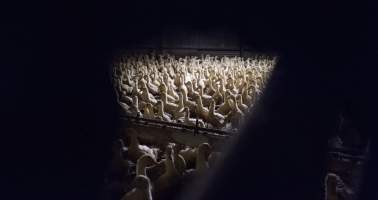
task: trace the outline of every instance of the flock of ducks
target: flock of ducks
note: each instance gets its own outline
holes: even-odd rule
[[[114,64],[112,76],[118,102],[123,113],[127,115],[142,118],[202,127],[225,130],[237,130],[241,125],[245,116],[252,110],[265,85],[276,62],[276,57],[258,57],[245,59],[240,57],[221,57],[203,56],[199,58],[194,56],[177,58],[170,54],[158,55],[153,54],[147,55],[126,55]],[[128,128],[115,143],[113,150],[114,155],[106,177],[106,190],[113,195],[110,199],[133,200],[172,199],[171,195],[180,190],[183,185],[213,168],[222,160],[223,156],[221,152],[214,151],[212,146],[208,143],[203,143],[194,148],[179,144],[172,143],[156,146],[142,144],[136,129]]]
[[[114,64],[113,71],[113,79],[119,105],[126,115],[150,119],[156,119],[168,122],[179,123],[191,126],[197,126],[218,129],[237,129],[243,121],[246,114],[250,112],[263,89],[276,62],[276,57],[259,57],[253,58],[231,57],[203,56],[199,58],[194,56],[177,58],[168,54],[160,55],[127,55]]]
[[[170,199],[174,198],[170,195],[177,191],[178,187],[182,186],[200,175],[202,175],[221,161],[223,157],[221,152],[214,151],[211,145],[207,143],[201,143],[198,147],[193,148],[173,143],[167,143],[161,148],[144,145],[139,142],[138,134],[136,130],[132,128],[127,128],[124,132],[120,139],[115,142],[113,151],[114,155],[107,176],[107,189],[118,196],[109,199],[135,200]]]

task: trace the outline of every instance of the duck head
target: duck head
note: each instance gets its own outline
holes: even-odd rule
[[[205,157],[207,160],[212,150],[212,146],[211,148],[210,144],[206,143],[203,143],[199,145],[198,148],[198,153],[205,156]]]

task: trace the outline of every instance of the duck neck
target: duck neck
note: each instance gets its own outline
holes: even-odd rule
[[[165,92],[163,92],[161,96],[161,99],[163,103],[163,106],[165,106],[167,102],[167,93]]]
[[[135,84],[133,90],[136,92],[134,93],[138,93],[138,85],[139,87],[138,82],[136,79]]]
[[[147,84],[150,84],[151,80],[149,75],[148,74],[146,80]]]
[[[214,103],[211,103],[210,106],[209,110],[209,114],[215,115],[214,114],[215,110],[214,105]]]
[[[138,98],[139,97],[135,96],[133,103],[135,107],[136,110],[139,111],[139,107]]]
[[[185,110],[185,119],[188,120],[189,120],[190,116],[190,112],[187,110]]]
[[[232,78],[230,82],[230,86],[232,90],[233,89],[235,88],[235,82],[233,78]]]
[[[127,78],[128,83],[131,83],[130,77],[130,73],[126,75],[126,80]]]
[[[202,98],[200,95],[198,98],[198,106],[200,110],[200,112],[203,108]]]
[[[223,79],[221,79],[220,84],[220,91],[224,96],[225,91],[225,87],[224,84]]]
[[[203,96],[203,88],[201,86],[199,89],[199,95],[202,96]]]
[[[243,104],[243,99],[241,95],[240,98],[238,100],[238,104],[241,105]]]
[[[193,92],[193,85],[191,81],[188,88],[188,91],[191,95]]]
[[[171,157],[167,157],[165,163],[166,171],[167,172],[165,173],[172,174],[178,173],[174,165],[173,157],[175,156],[172,155],[168,155]]]
[[[240,111],[239,110],[238,103],[238,101],[234,99],[233,102],[234,100],[234,106],[233,110],[236,112]]]
[[[181,93],[179,96],[179,106],[178,104],[179,108],[180,109],[184,107],[183,97],[183,94]]]
[[[227,100],[228,97],[225,93],[223,96],[223,101],[225,104],[228,103],[228,98]]]
[[[158,113],[159,116],[163,116],[164,114],[164,106],[162,102],[159,106]]]
[[[183,73],[182,77],[182,81],[181,79],[182,82],[182,85],[184,85],[186,80],[186,74],[188,73],[186,69],[186,67],[184,71],[186,73]]]
[[[142,175],[147,176],[146,171],[147,164],[143,161],[145,160],[141,161],[143,160],[139,160],[136,165],[136,175]]]
[[[186,103],[188,99],[187,94],[187,92],[183,90],[182,92],[183,96],[183,103],[185,104]]]
[[[212,90],[216,90],[215,89],[213,85],[213,81],[212,76],[209,80],[209,86]]]

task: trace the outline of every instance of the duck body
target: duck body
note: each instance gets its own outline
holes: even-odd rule
[[[199,145],[196,152],[196,171],[200,173],[206,172],[209,169],[208,158],[211,152],[211,146],[207,143],[203,143]]]
[[[134,184],[137,186],[134,188],[129,192],[124,195],[121,199],[122,200],[152,200],[152,192],[151,183],[148,177],[143,175],[138,175],[135,177]]]
[[[130,134],[130,143],[128,147],[128,157],[132,162],[136,163],[138,159],[142,156],[146,154],[151,156],[155,158],[156,161],[156,159],[158,150],[157,149],[149,148],[148,146],[144,145],[140,145],[136,134],[135,133],[131,133],[133,134]]]
[[[161,95],[163,104],[165,109],[169,114],[174,115],[175,115],[177,110],[178,110],[179,106],[178,105],[167,101],[167,97],[166,93],[162,93]]]
[[[180,176],[180,175],[175,167],[174,163],[173,152],[172,148],[167,148],[170,149],[166,151],[166,158],[164,162],[165,170],[164,174],[159,177],[154,183],[154,192],[158,194],[158,193],[168,189],[177,182]]]
[[[237,128],[241,125],[242,121],[244,118],[244,113],[238,108],[236,99],[233,96],[233,109],[226,117],[225,121],[230,122],[233,128]]]
[[[190,126],[197,126],[197,119],[191,118],[190,117],[190,112],[188,107],[185,107],[184,112],[185,113],[184,124]],[[204,122],[200,119],[198,119],[198,126],[201,127],[205,127],[205,126]]]
[[[158,103],[158,112],[157,117],[161,120],[165,121],[170,122],[172,121],[170,116],[166,113],[164,111],[164,106],[163,102],[159,100]]]
[[[186,147],[188,148],[179,151],[179,155],[181,155],[184,159],[186,163],[187,167],[187,168],[191,168],[195,166],[196,156],[197,153],[195,152],[197,151],[196,148],[192,148]]]
[[[208,122],[216,128],[219,128],[223,127],[223,122],[225,118],[224,116],[218,113],[215,113],[215,102],[216,101],[212,100],[210,106],[210,108],[208,118]]]
[[[148,103],[150,103],[154,105],[157,104],[157,101],[155,97],[150,93],[149,92],[148,88],[145,84],[142,88],[142,95],[141,93],[142,100]]]
[[[197,105],[196,112],[199,117],[206,121],[208,121],[209,111],[208,109],[203,106],[202,102],[202,98],[203,97],[199,96],[197,98]]]

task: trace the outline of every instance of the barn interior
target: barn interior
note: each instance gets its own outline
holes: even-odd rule
[[[277,51],[254,48],[241,32],[220,27],[210,28],[176,26],[162,29],[157,35],[146,37],[139,41],[134,41],[125,48],[116,49],[110,68],[110,75],[118,104],[119,116],[121,121],[114,146],[115,150],[108,174],[105,179],[104,199],[133,199],[140,189],[133,182],[142,176],[148,183],[148,190],[143,194],[150,199],[180,199],[187,187],[193,185],[195,180],[216,170],[217,166],[224,164],[223,159],[231,145],[230,140],[237,140],[244,127],[258,118],[264,117],[258,107],[266,102],[259,102],[272,76],[279,76],[274,68],[281,58]],[[360,134],[354,123],[350,121],[346,108],[341,108],[335,118],[333,130],[329,136],[324,138],[327,143],[324,163],[325,171],[319,185],[322,189],[321,193],[323,199],[357,199],[363,170],[366,159],[369,140]],[[167,170],[169,156],[173,156],[174,170]],[[255,134],[253,129],[244,130],[245,134]],[[159,169],[165,166],[165,170]]]
[[[2,79],[12,84],[3,84],[12,96],[5,99],[3,112],[11,119],[3,125],[18,134],[7,134],[11,153],[5,157],[17,167],[10,166],[17,178],[5,176],[5,189],[11,198],[20,199],[34,195],[41,199],[126,199],[140,187],[154,183],[160,176],[148,176],[136,178],[138,158],[129,159],[130,135],[135,134],[141,148],[149,152],[157,151],[157,159],[148,160],[148,155],[141,158],[152,163],[150,167],[161,166],[161,161],[182,150],[195,152],[204,147],[221,154],[224,160],[213,169],[207,157],[208,174],[195,176],[170,185],[170,189],[158,195],[151,191],[150,199],[322,199],[368,199],[378,192],[375,188],[377,177],[376,146],[374,114],[375,99],[372,95],[376,46],[370,39],[365,20],[366,13],[362,6],[346,2],[342,5],[328,2],[296,3],[266,1],[245,3],[163,2],[114,2],[53,6],[48,9],[31,5],[17,11],[23,13],[15,17],[16,23],[11,24],[7,59],[8,71]],[[142,102],[144,88],[152,89],[145,79],[146,87],[137,87],[135,95],[130,87],[140,77],[132,68],[138,66],[138,59],[142,62],[141,72],[149,69],[148,61],[152,61],[163,79],[155,81],[157,89],[164,81],[164,71],[174,81],[177,70],[164,65],[173,61],[175,66],[210,63],[240,66],[269,64],[273,67],[255,83],[253,93],[259,86],[260,92],[247,108],[243,123],[224,122],[219,125],[189,108],[189,125],[174,111],[170,113],[163,110],[157,118],[143,109],[151,106]],[[201,98],[211,97],[204,107],[209,110],[213,95],[205,75],[213,73],[210,66],[208,71],[192,75],[192,81],[198,77],[204,80],[205,88]],[[160,94],[147,95],[155,115],[159,114],[157,103],[167,107]],[[236,100],[231,97],[231,101],[221,100],[213,106],[216,114],[222,103],[229,102],[231,107],[240,109]],[[141,106],[139,115],[132,109],[136,95]],[[196,175],[195,163],[187,169]],[[223,71],[216,69],[214,73],[218,78]],[[200,94],[200,82],[193,86]],[[242,96],[242,105],[251,93]],[[188,96],[188,100],[196,102],[198,98]],[[222,81],[214,81],[219,89]],[[246,78],[259,76],[246,74]],[[171,89],[169,96],[175,96]]]

